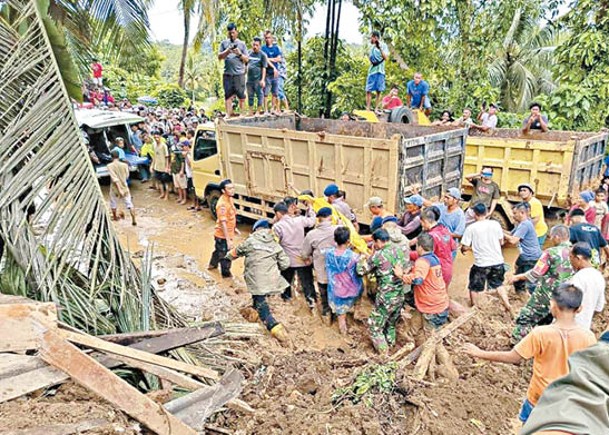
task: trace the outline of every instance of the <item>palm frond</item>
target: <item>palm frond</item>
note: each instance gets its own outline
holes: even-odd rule
[[[72,109],[39,12],[33,2],[25,0],[7,0],[8,5],[17,13],[9,20],[0,20],[0,205],[0,236],[5,241],[11,268],[18,267],[22,275],[12,272],[9,276],[11,286],[2,281],[1,290],[24,295],[38,300],[53,301],[61,306],[61,320],[93,333],[139,330],[154,326],[157,321],[162,325],[181,324],[181,320],[170,307],[159,299],[147,282],[149,273],[142,276],[120,244],[111,224],[105,202],[77,126]]]

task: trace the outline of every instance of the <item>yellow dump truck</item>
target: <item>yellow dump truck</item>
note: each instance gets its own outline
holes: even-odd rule
[[[571,204],[571,200],[576,197],[580,191],[595,185],[601,173],[602,163],[609,135],[605,132],[595,133],[561,131],[535,132],[525,135],[514,129],[497,129],[492,134],[471,131],[467,138],[463,185],[464,194],[472,194],[472,185],[464,178],[470,174],[479,173],[484,166],[491,166],[494,170],[493,180],[501,187],[502,197],[494,217],[502,221],[507,226],[512,223],[510,204],[519,201],[517,187],[523,183],[530,183],[535,189],[535,194],[546,208],[546,216],[550,218],[559,217]]]
[[[369,224],[370,216],[364,205],[369,197],[378,196],[384,199],[387,209],[400,213],[404,206],[403,199],[417,190],[427,197],[440,196],[442,191],[461,184],[467,129],[417,126],[406,124],[376,123],[303,118],[290,114],[278,116],[238,118],[218,121],[215,127],[208,125],[199,128],[195,139],[193,173],[196,194],[207,202],[213,211],[220,193],[218,185],[222,178],[231,178],[237,188],[235,201],[239,215],[254,219],[272,215],[272,206],[287,195],[293,195],[290,184],[299,190],[311,189],[319,197],[328,183],[337,183],[347,194],[347,201],[353,208],[360,222]]]

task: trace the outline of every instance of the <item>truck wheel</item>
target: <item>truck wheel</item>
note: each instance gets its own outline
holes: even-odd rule
[[[513,227],[511,223],[508,218],[504,215],[504,213],[498,210],[496,210],[492,213],[490,218],[499,222],[503,230],[507,231],[511,231]]]
[[[396,108],[391,111],[389,118],[389,122],[393,123],[397,123],[414,124],[414,117],[412,111],[405,106],[401,106]]]
[[[214,219],[217,219],[216,209],[217,203],[219,199],[221,196],[221,192],[217,190],[213,190],[209,192],[205,198],[211,212]]]

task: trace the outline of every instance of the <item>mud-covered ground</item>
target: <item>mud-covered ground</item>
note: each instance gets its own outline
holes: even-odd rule
[[[338,333],[337,325],[325,326],[307,309],[302,297],[298,296],[287,304],[278,297],[272,297],[270,303],[276,318],[287,327],[293,343],[291,347],[282,347],[266,333],[243,342],[235,362],[247,378],[242,398],[258,411],[252,416],[229,409],[212,417],[210,424],[237,434],[502,434],[514,433],[517,415],[530,378],[530,364],[515,366],[477,361],[461,353],[463,343],[472,342],[486,349],[506,350],[510,348],[511,319],[496,299],[489,300],[482,313],[449,336],[444,343],[458,372],[458,379],[450,380],[441,376],[441,369],[436,367],[434,378],[426,377],[422,383],[411,378],[413,366],[399,367],[391,372],[395,374],[384,391],[373,388],[359,399],[341,393],[387,361],[382,361],[374,352],[368,337],[365,321],[372,303],[365,297],[349,318],[350,336],[347,341]],[[239,310],[252,302],[242,279],[243,263],[240,259],[233,264],[234,279],[222,279],[217,271],[208,272],[206,267],[213,247],[213,221],[208,210],[194,212],[176,204],[173,196],[167,201],[159,200],[155,191],[136,182],[132,189],[138,216],[138,227],[132,227],[128,219],[115,224],[124,245],[138,260],[147,248],[153,250],[153,281],[161,296],[173,304],[192,321],[221,320],[245,322]],[[467,305],[467,281],[472,257],[459,254],[454,270],[453,282],[449,291],[453,299]],[[407,345],[410,313],[406,312],[400,326],[398,346]],[[606,325],[607,311],[595,321],[595,332],[600,332]],[[11,407],[14,402],[0,406],[0,418],[16,411]],[[109,421],[128,427],[127,420],[119,414]],[[243,223],[239,226],[245,239],[251,224]],[[515,259],[515,249],[508,249],[505,254],[509,262]],[[516,307],[524,303],[512,294],[511,299]]]

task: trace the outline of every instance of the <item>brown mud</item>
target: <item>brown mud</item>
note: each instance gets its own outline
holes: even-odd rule
[[[270,306],[276,318],[287,327],[293,346],[283,348],[266,332],[261,336],[247,339],[239,350],[240,362],[236,363],[247,379],[242,396],[257,412],[252,416],[228,409],[211,417],[210,423],[236,434],[503,434],[515,433],[516,420],[530,377],[530,362],[519,366],[481,362],[459,352],[464,343],[471,342],[485,349],[506,350],[510,348],[511,319],[501,306],[498,299],[490,298],[479,315],[445,339],[444,344],[459,374],[458,379],[450,381],[438,374],[419,383],[410,377],[414,366],[398,369],[389,392],[370,391],[362,401],[333,400],[339,390],[349,387],[364,370],[386,362],[376,355],[368,337],[366,319],[373,306],[366,296],[348,319],[350,333],[347,339],[340,335],[336,324],[323,326],[319,317],[311,314],[298,291],[292,302],[286,303],[276,296],[270,298]],[[138,215],[138,226],[133,228],[128,220],[116,222],[116,227],[122,241],[138,262],[148,247],[153,249],[153,282],[161,296],[173,304],[192,322],[216,319],[246,323],[239,310],[252,304],[242,279],[243,263],[240,259],[233,264],[234,279],[222,279],[217,271],[208,271],[207,266],[213,247],[213,221],[208,210],[193,212],[175,204],[173,197],[168,201],[159,200],[155,192],[135,181],[132,192]],[[449,290],[451,298],[468,305],[467,280],[473,257],[459,254],[454,269],[453,281]],[[0,417],[23,411],[27,416],[29,401],[14,401],[0,406]],[[405,313],[399,325],[397,349],[408,343],[409,313]],[[596,318],[594,332],[598,333],[606,327],[609,308]],[[517,253],[513,248],[504,251],[507,261],[513,264]],[[524,303],[511,292],[510,299],[516,308]],[[250,224],[241,224],[242,240],[247,236]],[[93,406],[103,406],[93,399]]]

